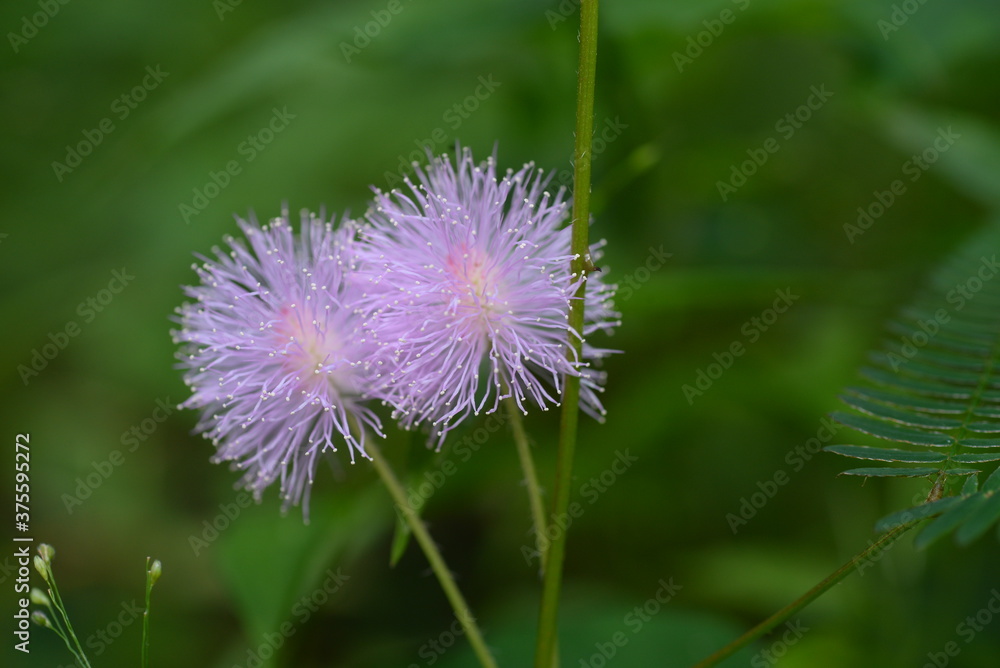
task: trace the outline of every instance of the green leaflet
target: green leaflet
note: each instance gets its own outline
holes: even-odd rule
[[[981,372],[984,367],[984,358],[968,355],[961,355],[941,349],[926,348],[920,352],[920,357],[926,362],[953,368]],[[906,356],[905,344],[895,340],[886,340],[883,345],[887,354],[894,354],[902,357]]]
[[[921,361],[921,354],[908,359],[899,355],[877,352],[871,354],[872,361],[879,366],[893,370],[900,368],[907,373],[919,378],[944,381],[956,385],[977,386],[981,381],[982,373],[938,366]],[[991,382],[991,386],[996,386]]]
[[[879,461],[909,463],[939,463],[947,460],[947,456],[939,452],[925,452],[852,445],[828,446],[828,451],[854,458]]]
[[[944,535],[956,529],[972,517],[977,510],[987,500],[984,494],[975,494],[961,500],[950,507],[925,527],[917,537],[914,543],[918,549],[923,549]]]
[[[942,512],[961,500],[957,497],[949,497],[904,510],[895,512],[880,519],[875,526],[875,531],[881,533],[891,530],[897,527],[910,522],[927,518]]]
[[[933,468],[904,468],[882,467],[871,467],[867,468],[850,469],[843,472],[839,475],[847,475],[867,477],[922,477],[935,475],[940,470]]]
[[[868,415],[882,418],[905,425],[930,429],[953,429],[961,426],[962,422],[956,418],[935,416],[910,412],[845,394],[840,400],[859,411]]]
[[[1000,248],[1000,225],[989,225],[937,270],[908,306],[887,324],[888,335],[880,349],[868,355],[872,365],[861,368],[862,384],[848,388],[840,398],[849,410],[833,412],[830,417],[851,429],[890,442],[885,447],[869,445],[830,445],[825,450],[839,455],[888,465],[849,469],[841,475],[879,478],[925,477],[933,483],[932,501],[892,513],[876,522],[879,533],[910,522],[929,520],[914,542],[920,549],[951,533],[958,544],[966,546],[1000,523],[1000,378],[1000,268],[995,249]],[[979,489],[982,466],[989,474]]]
[[[960,545],[967,545],[978,538],[1000,519],[1000,493],[994,492],[982,492],[978,495],[985,499],[968,515],[966,521],[957,529],[955,538]]]
[[[853,395],[875,399],[888,404],[921,412],[938,413],[948,414],[965,412],[965,407],[962,403],[921,397],[883,390],[871,387],[849,387],[845,391]],[[1000,417],[1000,410],[996,413]]]
[[[897,442],[938,447],[946,447],[951,446],[955,443],[955,439],[939,432],[933,431],[926,431],[897,424],[886,420],[849,413],[833,412],[830,416],[838,422],[859,431],[881,438]]]

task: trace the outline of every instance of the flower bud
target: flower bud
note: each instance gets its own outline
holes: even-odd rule
[[[52,629],[53,627],[49,619],[46,614],[40,611],[34,611],[31,616],[32,621],[40,626]]]
[[[41,590],[37,588],[32,588],[30,592],[30,600],[37,605],[42,605],[51,608],[51,602],[48,596]]]
[[[33,563],[36,570],[43,578],[48,583],[48,563],[40,556],[36,555],[33,560]]]
[[[38,550],[39,554],[46,563],[50,563],[54,558],[55,554],[55,550],[52,546],[48,544],[43,543],[39,545]]]
[[[150,586],[154,585],[160,577],[162,573],[162,563],[158,560],[154,560],[149,570],[150,578]]]

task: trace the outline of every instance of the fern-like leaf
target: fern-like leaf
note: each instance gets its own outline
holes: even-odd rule
[[[831,445],[824,450],[868,462],[869,466],[843,471],[842,475],[870,477],[926,477],[934,484],[925,503],[887,515],[876,524],[876,531],[886,531],[917,520],[931,519],[914,542],[919,549],[952,532],[960,546],[969,544],[1000,523],[1000,413],[1000,264],[996,253],[1000,246],[1000,227],[993,225],[984,230],[940,268],[910,306],[904,309],[888,325],[889,339],[869,357],[871,365],[862,368],[863,385],[847,388],[841,399],[849,410],[830,414],[834,421],[887,442],[886,448],[867,445]],[[990,472],[980,489],[979,474]]]

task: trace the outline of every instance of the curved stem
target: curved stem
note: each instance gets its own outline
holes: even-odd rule
[[[508,397],[505,401],[509,417],[511,421],[514,438],[525,480],[536,538],[536,547],[540,558],[541,572],[544,573],[547,559],[547,542],[544,538],[545,522],[542,494],[528,439],[523,424],[521,412],[513,398]]]
[[[483,668],[496,668],[496,664],[485,643],[467,604],[437,547],[432,540],[423,522],[408,504],[405,491],[374,441],[370,439],[365,445],[365,450],[370,457],[377,472],[388,490],[399,510],[409,525],[413,534],[424,553],[467,636]]]
[[[581,280],[569,308],[569,327],[581,336],[572,336],[567,355],[573,363],[581,358],[586,272],[593,269],[589,253],[589,235],[592,145],[598,21],[598,0],[582,0],[580,7],[580,44],[575,132],[572,246],[571,274]],[[567,530],[549,532],[553,537],[549,548],[544,576],[535,659],[535,668],[550,668],[556,661],[558,609]],[[579,411],[579,377],[566,375],[562,400],[562,411],[554,496],[553,521],[564,516],[568,508]]]
[[[885,533],[867,548],[859,553],[803,595],[707,658],[696,664],[693,668],[703,668],[714,665],[733,654],[791,617],[850,574],[874,554],[886,548],[904,533],[923,520],[918,520],[897,527]]]

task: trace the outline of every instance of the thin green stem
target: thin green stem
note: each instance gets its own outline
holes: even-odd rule
[[[413,535],[422,549],[455,613],[456,617],[462,625],[475,653],[484,668],[496,668],[496,664],[485,643],[467,604],[423,522],[408,503],[404,489],[373,439],[369,439],[365,445],[365,450],[369,455],[378,474],[387,488],[394,502],[409,525]]]
[[[54,573],[49,565],[48,572],[49,576],[47,583],[49,586],[49,595],[55,607],[60,614],[63,625],[72,644],[67,643],[67,646],[84,668],[91,668],[91,665],[74,631],[67,612],[56,585]]]
[[[159,572],[159,562],[153,562],[151,557],[147,557],[146,568],[145,607],[143,615],[142,643],[141,654],[141,664],[142,668],[149,668],[150,662],[149,658],[150,650],[150,622],[151,600],[151,591]],[[154,567],[156,571],[154,574]]]
[[[888,547],[903,534],[922,520],[918,520],[897,527],[885,533],[867,548],[859,553],[803,595],[707,658],[696,664],[693,668],[704,668],[715,665],[765,634],[803,609],[813,601],[849,575],[862,564],[869,560],[871,556]]]
[[[505,401],[513,432],[514,438],[525,480],[536,538],[536,546],[540,558],[541,572],[544,573],[547,559],[547,542],[544,538],[545,520],[542,494],[528,439],[523,424],[521,410],[512,397],[508,397]]]
[[[575,363],[581,358],[586,273],[593,269],[589,254],[589,234],[592,145],[598,21],[598,0],[582,0],[580,7],[580,44],[575,135],[572,228],[572,250],[571,273],[581,280],[569,310],[569,326],[578,336],[571,336],[568,358]],[[535,668],[550,668],[556,661],[558,610],[567,530],[550,531],[551,538],[544,576],[535,659]],[[562,396],[562,411],[554,491],[553,522],[565,516],[569,503],[573,460],[575,452],[579,409],[579,377],[567,375]]]

